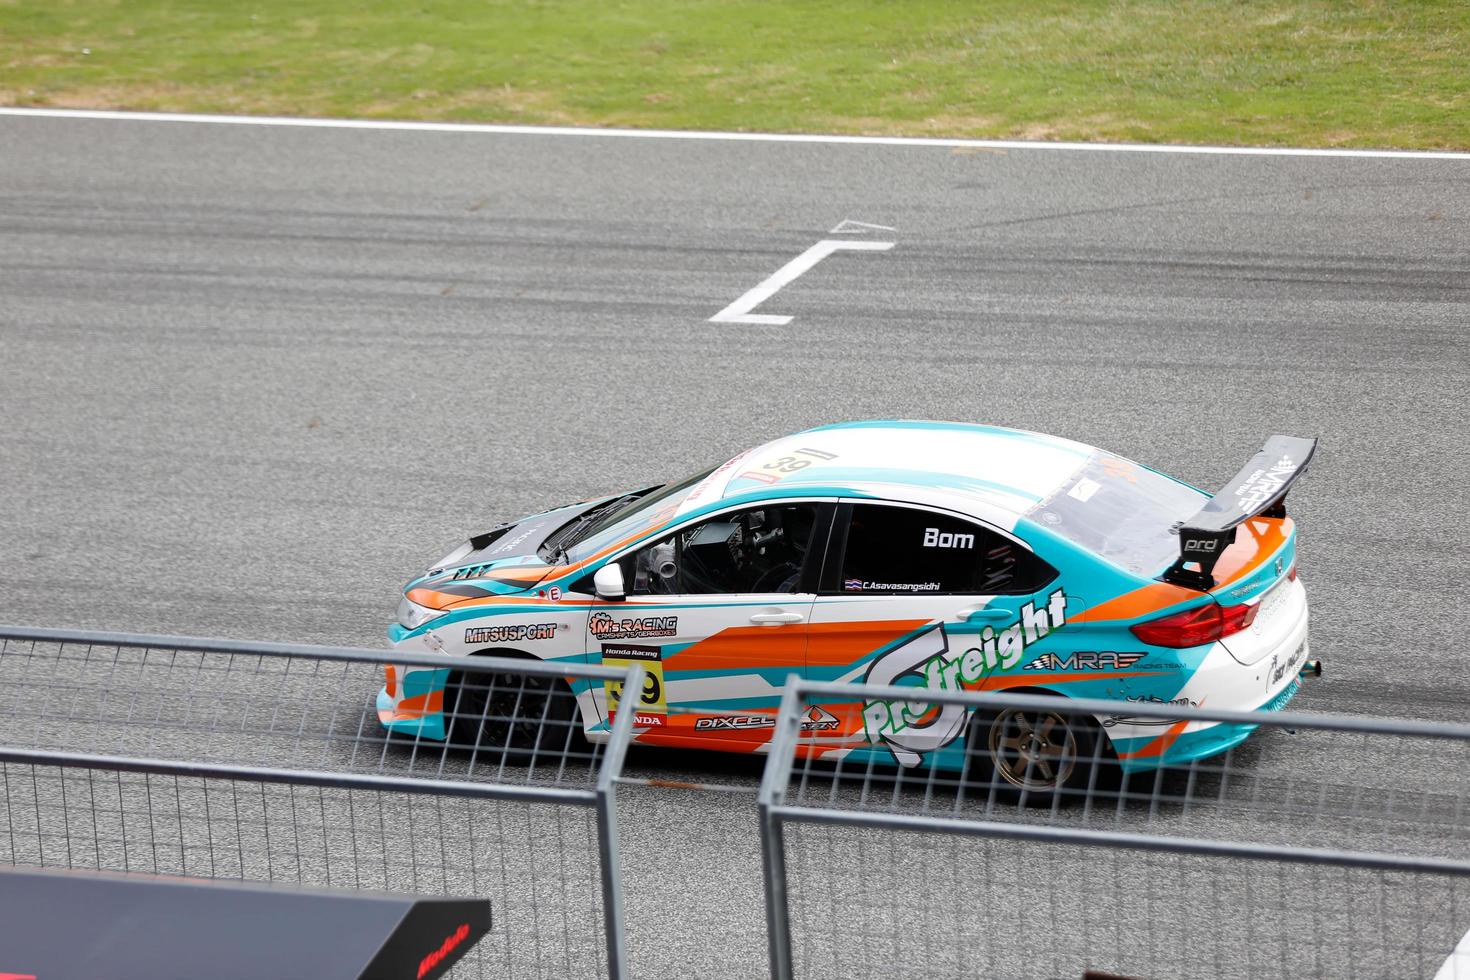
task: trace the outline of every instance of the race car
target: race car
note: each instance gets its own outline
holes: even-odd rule
[[[802,723],[799,754],[899,766],[965,767],[966,746],[986,758],[1001,782],[1043,797],[1086,779],[1088,760],[1106,756],[1123,773],[1182,763],[1223,752],[1246,738],[1253,726],[1197,722],[1170,724],[1128,715],[1129,703],[1201,705],[1224,709],[1280,709],[1321,666],[1309,658],[1307,601],[1296,567],[1296,532],[1284,499],[1313,456],[1316,440],[1275,434],[1226,487],[1214,496],[1102,449],[1060,438],[986,425],[924,421],[863,421],[815,428],[768,443],[681,481],[588,501],[499,525],[470,539],[407,585],[388,638],[400,650],[532,658],[563,664],[643,665],[644,687],[630,696],[609,683],[538,681],[532,708],[486,705],[492,689],[452,670],[391,667],[376,706],[389,731],[468,745],[532,745],[538,716],[574,705],[587,740],[605,740],[617,711],[632,711],[636,743],[757,753],[768,747],[783,689],[791,678],[1112,699],[1119,711],[1099,717],[1002,709],[939,722],[901,705],[867,701],[857,686],[851,697],[813,704]]]

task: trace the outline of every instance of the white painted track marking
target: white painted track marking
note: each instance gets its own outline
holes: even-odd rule
[[[45,109],[0,107],[0,116],[57,118],[62,119],[290,127],[392,131],[579,137],[611,137],[673,140],[805,143],[836,145],[972,148],[1018,150],[1157,153],[1207,155],[1365,158],[1470,161],[1470,152],[1207,146],[1160,144],[1077,143],[983,139],[830,135],[534,126],[290,117],[242,116],[102,110]]]
[[[1434,980],[1470,980],[1470,932],[1467,932],[1447,958],[1435,975]]]
[[[891,226],[886,226],[857,221],[850,219],[845,219],[829,231],[829,234],[865,234],[870,230],[895,231],[898,230]]]
[[[840,250],[886,251],[895,245],[891,242],[829,240],[820,241],[780,268],[772,275],[712,317],[709,322],[736,323],[770,325],[785,325],[791,322],[792,316],[751,313],[754,308],[834,252]]]

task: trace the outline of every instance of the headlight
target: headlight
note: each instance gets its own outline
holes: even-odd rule
[[[441,611],[420,605],[412,601],[405,595],[400,601],[397,610],[397,620],[400,625],[408,629],[414,629],[442,615]]]

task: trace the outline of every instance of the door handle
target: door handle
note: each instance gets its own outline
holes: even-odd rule
[[[802,622],[804,618],[801,614],[790,612],[777,612],[775,613],[755,613],[750,618],[750,622],[766,626],[777,626]]]
[[[995,607],[971,607],[958,611],[958,617],[966,621],[1004,621],[1013,618],[1015,614],[1011,610]]]

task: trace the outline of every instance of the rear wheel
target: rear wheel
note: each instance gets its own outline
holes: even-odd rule
[[[567,684],[558,677],[501,671],[456,671],[449,676],[444,693],[444,708],[450,747],[468,750],[527,753],[562,753],[581,745],[580,717],[575,698]]]
[[[967,791],[971,796],[993,794],[1000,799],[1017,800],[1026,805],[1049,807],[1070,799],[1080,799],[1089,792],[1116,788],[1118,769],[1094,719],[1086,716],[1045,709],[1007,707],[993,710],[977,710],[971,720],[967,740]]]

